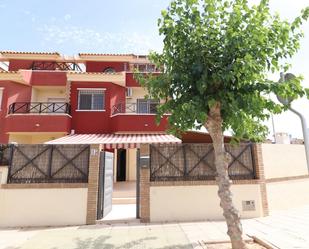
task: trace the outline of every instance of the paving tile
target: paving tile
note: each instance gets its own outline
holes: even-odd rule
[[[73,249],[120,249],[124,248],[135,249],[203,249],[198,242],[228,241],[229,238],[226,233],[226,223],[218,221],[212,222],[206,222],[167,223],[145,224],[113,224],[111,225],[101,224],[90,226],[83,226],[52,228],[16,229],[4,229],[0,230],[0,249]],[[255,236],[272,244],[278,248],[286,249],[309,248],[309,206],[298,209],[273,214],[272,216],[254,219],[248,219],[242,221],[244,233]]]

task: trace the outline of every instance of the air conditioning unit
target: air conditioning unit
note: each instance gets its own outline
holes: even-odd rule
[[[129,87],[127,88],[126,89],[126,97],[128,98],[132,97],[133,93],[133,89]]]

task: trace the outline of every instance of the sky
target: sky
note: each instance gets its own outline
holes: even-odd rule
[[[103,53],[127,53],[146,54],[151,50],[161,51],[162,47],[162,37],[158,35],[157,20],[160,16],[160,11],[168,6],[169,0],[84,0],[55,0],[51,1],[33,0],[22,1],[18,0],[0,0],[0,23],[2,31],[0,37],[0,50],[31,51],[45,51],[52,52],[56,51],[71,56],[80,52]],[[303,86],[309,87],[309,21],[302,26],[305,36],[301,43],[301,50],[289,61],[293,66],[290,71],[295,74],[304,76]],[[301,9],[309,5],[309,0],[271,0],[270,8],[274,12],[279,12],[282,18],[291,20],[299,14]],[[294,137],[302,138],[300,119],[296,115],[290,112],[274,116],[275,132],[287,132]],[[309,119],[309,100],[303,99],[293,102],[293,107],[303,113]],[[279,79],[279,73],[269,76],[274,79]],[[250,3],[255,4],[259,2],[258,0],[249,0]],[[271,122],[267,122],[268,127],[272,130]]]

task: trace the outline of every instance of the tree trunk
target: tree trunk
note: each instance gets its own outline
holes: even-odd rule
[[[220,196],[220,206],[222,207],[224,216],[227,224],[228,230],[227,234],[229,235],[232,245],[232,249],[242,249],[246,248],[245,244],[242,238],[242,227],[238,211],[234,206],[232,200],[232,194],[230,188],[231,183],[228,174],[228,164],[230,156],[225,150],[224,145],[224,138],[222,128],[221,106],[218,101],[210,110],[205,125],[213,141],[214,150],[215,156],[215,163],[217,174],[216,180],[219,188],[218,193],[219,198]]]

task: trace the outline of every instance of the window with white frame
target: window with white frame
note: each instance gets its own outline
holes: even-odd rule
[[[159,101],[158,100],[150,99],[137,99],[137,113],[142,113],[155,114],[157,111],[157,107],[159,103]]]
[[[79,90],[78,101],[78,110],[105,110],[105,89],[77,89]]]
[[[0,112],[2,108],[2,106],[3,92],[4,88],[0,87]]]

